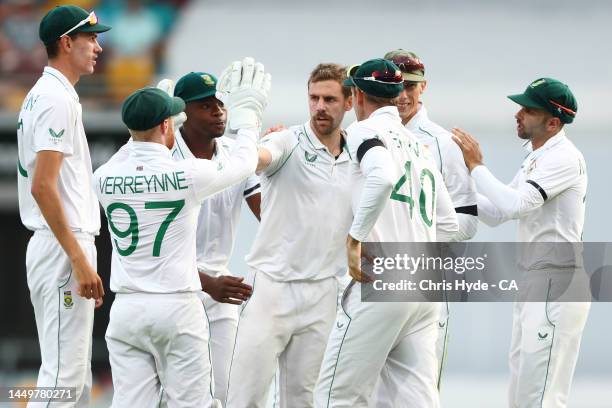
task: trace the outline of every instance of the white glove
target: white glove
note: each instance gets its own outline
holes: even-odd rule
[[[268,102],[271,83],[271,75],[265,73],[263,64],[255,62],[253,58],[245,57],[242,62],[235,61],[223,71],[218,82],[216,97],[226,105],[228,110],[228,126],[231,132],[235,133],[240,129],[255,129],[258,133],[261,126],[263,112]]]
[[[157,84],[157,88],[162,90],[172,97],[174,97],[174,89],[175,85],[173,80],[169,79],[163,79]],[[173,117],[174,128],[177,129],[187,120],[186,112],[181,112]]]

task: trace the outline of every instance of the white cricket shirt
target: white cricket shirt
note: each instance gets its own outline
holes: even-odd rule
[[[343,275],[347,272],[345,243],[352,217],[350,204],[351,188],[349,181],[349,154],[344,146],[337,160],[319,140],[308,123],[265,136],[259,144],[272,153],[272,163],[260,176],[262,192],[261,221],[254,243],[246,259],[248,265],[277,281],[314,280]]]
[[[107,216],[110,234],[113,245],[113,256],[111,268],[111,290],[120,293],[140,292],[153,293],[169,293],[201,290],[196,263],[196,237],[197,221],[201,203],[206,198],[233,184],[241,181],[253,173],[257,163],[255,132],[240,130],[231,158],[227,164],[200,159],[173,160],[170,150],[161,144],[131,141],[94,173],[95,190]]]
[[[49,227],[31,193],[32,181],[38,151],[58,151],[64,154],[57,183],[61,201],[69,226],[74,231],[98,235],[100,227],[100,218],[98,205],[92,185],[92,167],[88,145],[82,122],[82,110],[77,93],[72,85],[59,70],[46,66],[41,77],[27,95],[20,111],[17,130],[18,152],[18,189],[20,216],[23,224],[32,231]]]
[[[516,193],[517,204],[506,210],[507,199],[505,203],[496,198],[496,186],[489,183],[489,173],[485,166],[477,166],[471,173],[476,182],[479,193],[489,198],[500,212],[499,217],[506,219],[518,219],[518,242],[581,242],[584,223],[587,183],[587,172],[584,156],[566,136],[562,129],[558,134],[549,139],[543,146],[531,152],[524,160],[520,169],[508,187]]]
[[[476,215],[477,195],[475,185],[465,164],[462,153],[459,147],[452,139],[452,134],[445,129],[429,119],[425,105],[421,105],[415,116],[406,124],[406,128],[416,136],[419,142],[427,146],[441,173],[446,187],[453,203],[457,211],[465,214]]]
[[[449,228],[456,232],[457,224],[452,203],[442,180],[440,172],[436,169],[427,149],[403,126],[397,108],[393,106],[386,106],[376,110],[365,120],[353,123],[347,130],[349,150],[352,158],[351,165],[351,178],[353,182],[353,208],[356,215],[351,230],[351,235],[358,240],[373,242],[428,242],[436,240],[436,220],[441,217],[449,221]],[[370,220],[360,215],[364,182],[366,178],[361,167],[361,161],[369,149],[382,147],[387,150],[392,160],[385,165],[395,183],[391,194],[382,211],[369,231]]]
[[[260,192],[260,184],[259,177],[254,174],[243,181],[233,185],[205,200],[201,205],[198,219],[196,244],[197,266],[199,270],[213,276],[217,276],[231,274],[227,267],[229,263],[233,248],[243,200]],[[230,156],[230,152],[235,144],[235,141],[225,136],[216,139],[216,149],[211,161],[226,165]],[[175,133],[175,143],[171,153],[174,160],[194,159],[195,157],[186,144],[178,128]]]

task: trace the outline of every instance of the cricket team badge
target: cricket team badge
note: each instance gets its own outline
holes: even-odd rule
[[[66,290],[65,292],[64,290],[64,305],[66,309],[71,309],[73,306],[74,305],[72,295],[70,290]]]
[[[201,76],[204,82],[207,86],[214,86],[215,84],[214,80],[212,79],[210,75],[205,74]]]

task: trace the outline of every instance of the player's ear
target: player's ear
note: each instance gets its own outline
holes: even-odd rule
[[[562,127],[562,123],[560,119],[556,117],[553,116],[547,120],[547,124],[546,126],[548,131],[557,131],[561,129]]]
[[[64,35],[57,40],[59,49],[64,51],[65,53],[69,53],[72,47],[72,38],[68,35]]]
[[[353,97],[354,96],[350,95],[349,96],[345,98],[344,106],[344,110],[347,112],[351,110],[353,105]]]
[[[424,81],[420,84],[422,84],[421,87],[421,92],[424,92],[427,86],[427,81]]]

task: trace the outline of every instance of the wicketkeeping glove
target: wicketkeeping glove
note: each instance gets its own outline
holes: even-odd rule
[[[231,132],[236,132],[242,128],[250,128],[260,132],[263,112],[268,102],[271,83],[271,75],[264,72],[263,64],[255,62],[253,58],[247,57],[241,61],[236,61],[224,70],[218,81],[216,97],[226,105],[228,110],[228,126]]]
[[[173,80],[169,79],[163,79],[157,84],[157,88],[162,90],[172,97],[174,97],[174,89],[175,85]],[[173,117],[174,129],[178,129],[187,119],[185,112],[181,112]]]

